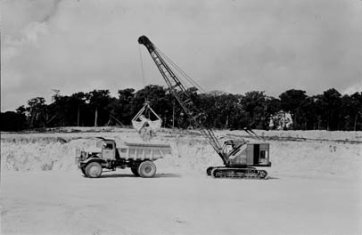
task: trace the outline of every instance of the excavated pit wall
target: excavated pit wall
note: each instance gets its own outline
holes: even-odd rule
[[[287,132],[257,132],[271,144],[271,153],[272,167],[267,169],[270,175],[276,178],[286,175],[291,176],[313,177],[319,175],[362,179],[362,153],[361,132],[325,132],[321,131],[307,132]],[[115,139],[118,145],[128,142],[143,142],[135,131],[127,129],[120,129],[112,132],[56,133],[34,133],[18,134],[2,133],[1,140],[1,167],[3,172],[12,171],[47,171],[51,170],[66,171],[73,171],[77,170],[74,159],[76,149],[94,149],[97,136]],[[173,170],[183,172],[191,172],[203,174],[208,166],[222,165],[222,161],[203,137],[194,131],[184,131],[162,130],[151,143],[171,144],[172,154],[156,162],[159,172],[172,172]],[[243,133],[238,131],[217,131],[217,135],[238,138],[247,136]],[[258,141],[257,139],[249,138],[250,141]]]

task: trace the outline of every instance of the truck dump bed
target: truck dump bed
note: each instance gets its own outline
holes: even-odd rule
[[[120,152],[120,157],[126,159],[143,160],[147,159],[151,160],[155,160],[161,158],[163,158],[166,154],[170,154],[171,153],[171,149],[170,145],[162,144],[158,144],[138,143],[125,143],[126,147],[118,148],[119,154]]]

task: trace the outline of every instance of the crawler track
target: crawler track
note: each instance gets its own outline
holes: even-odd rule
[[[213,176],[215,178],[231,178],[250,179],[266,179],[267,177],[267,172],[264,170],[259,170],[253,167],[237,168],[236,168],[220,166],[218,167],[209,167],[207,170],[207,175]]]

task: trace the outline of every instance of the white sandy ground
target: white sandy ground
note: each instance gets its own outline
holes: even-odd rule
[[[123,141],[135,142],[139,141],[135,132],[121,129],[113,132],[95,133],[74,133],[6,134],[1,136],[1,161],[2,165],[1,180],[1,234],[171,234],[362,234],[362,155],[361,132],[261,132],[266,136],[304,138],[308,140],[295,141],[274,139],[270,141],[273,166],[268,171],[271,179],[260,180],[214,179],[206,176],[204,172],[207,166],[222,164],[203,138],[189,133],[164,130],[154,141],[171,144],[173,154],[157,161],[158,174],[156,178],[148,179],[134,177],[128,169],[104,173],[103,177],[98,179],[83,178],[74,165],[74,152],[76,147],[91,147],[94,141],[90,139],[76,139],[80,137],[103,136],[115,138],[120,145]],[[244,135],[240,132],[229,132],[223,131],[216,134]],[[68,142],[57,139],[59,136]]]

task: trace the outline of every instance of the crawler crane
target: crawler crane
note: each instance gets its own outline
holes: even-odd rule
[[[147,49],[165,81],[166,82],[170,93],[173,95],[187,115],[193,127],[199,130],[207,139],[210,144],[222,160],[224,166],[212,166],[206,169],[207,174],[217,178],[225,177],[226,178],[242,178],[265,179],[268,171],[257,169],[257,167],[270,167],[271,163],[269,159],[269,143],[262,142],[258,143],[249,143],[243,139],[239,140],[228,140],[221,144],[218,139],[210,128],[206,128],[203,124],[206,116],[195,106],[189,91],[176,74],[171,68],[174,64],[145,36],[140,36],[137,43],[144,45]]]

